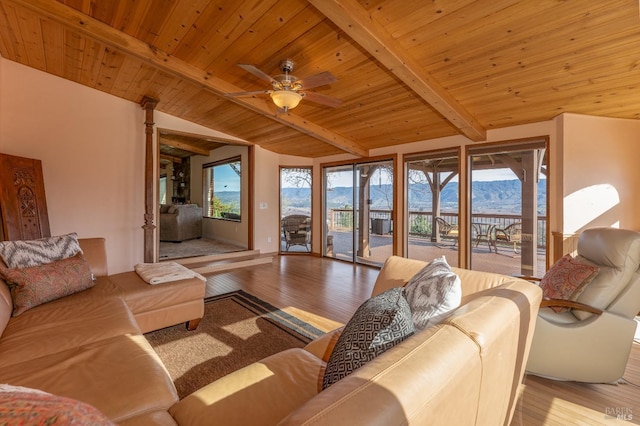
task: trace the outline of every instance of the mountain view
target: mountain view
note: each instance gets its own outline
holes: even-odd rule
[[[517,180],[483,181],[474,182],[472,190],[472,203],[473,213],[521,214],[521,181]],[[310,188],[282,188],[282,201],[289,210],[309,211]],[[409,190],[409,197],[411,210],[418,211],[432,211],[432,195],[428,184],[412,184]],[[388,184],[371,185],[370,189],[371,203],[371,209],[391,210],[393,200],[392,187]],[[334,187],[327,194],[327,207],[336,209],[343,208],[351,208],[353,203],[352,196],[352,189],[348,187]],[[441,194],[441,212],[458,212],[458,185],[454,183],[446,186]],[[538,201],[539,209],[538,214],[546,215],[546,180],[541,180],[538,184]]]

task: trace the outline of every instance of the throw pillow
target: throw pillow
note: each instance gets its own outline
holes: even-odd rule
[[[38,266],[74,256],[82,251],[79,245],[76,232],[64,235],[51,237],[34,240],[16,241],[8,241],[0,242],[0,255],[8,268],[24,268]]]
[[[58,396],[38,390],[13,385],[0,384],[0,424],[5,425],[107,425],[114,425],[106,416],[93,406],[70,398]]]
[[[462,295],[460,278],[453,272],[443,256],[435,259],[412,277],[404,289],[404,295],[411,309],[413,321],[416,329],[424,329],[437,324],[453,310],[460,306]]]
[[[0,268],[0,274],[10,288],[14,307],[12,316],[17,316],[31,308],[42,304],[92,287],[94,283],[89,265],[80,252],[73,257],[61,260],[44,265],[20,269],[14,269]]]
[[[392,288],[379,295],[369,299],[360,306],[345,327],[336,344],[328,360],[323,378],[322,386],[323,390],[350,374],[355,370],[389,349],[398,344],[414,333],[414,329],[409,306],[404,298],[401,288]]]
[[[599,272],[599,267],[577,262],[570,254],[566,254],[553,265],[541,279],[540,286],[543,291],[543,298],[547,300],[551,299],[576,300],[587,284],[592,281]],[[556,312],[563,312],[569,309],[562,307],[550,307]]]

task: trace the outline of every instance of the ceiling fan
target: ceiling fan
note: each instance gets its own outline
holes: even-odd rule
[[[280,62],[280,70],[284,73],[272,77],[254,66],[246,64],[237,64],[243,69],[257,77],[272,84],[272,90],[264,90],[243,92],[229,93],[225,96],[233,97],[250,96],[261,94],[269,94],[275,104],[285,112],[296,107],[303,98],[305,98],[316,103],[332,107],[336,107],[343,102],[339,99],[307,90],[316,87],[336,82],[337,78],[331,73],[326,71],[301,79],[290,74],[294,68],[294,61],[287,59]]]

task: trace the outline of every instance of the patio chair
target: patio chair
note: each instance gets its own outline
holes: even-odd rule
[[[436,221],[438,229],[439,234],[442,239],[449,238],[454,238],[454,247],[457,243],[459,234],[459,229],[458,225],[449,223],[441,217],[436,217]]]
[[[521,222],[516,222],[509,225],[504,228],[495,228],[495,239],[496,243],[500,242],[513,243],[513,247],[514,253],[518,254],[517,244],[521,243],[522,239],[522,226]],[[497,251],[497,245],[496,247],[496,253]]]
[[[615,383],[623,376],[634,339],[637,324],[634,318],[640,310],[640,232],[614,228],[590,228],[581,233],[578,242],[575,263],[595,266],[599,268],[593,280],[587,283],[576,298],[570,296],[568,300],[543,300],[538,315],[530,353],[526,369],[529,373],[554,379],[595,383]],[[578,275],[575,271],[578,266],[559,268],[559,274],[570,278]],[[550,307],[571,309],[560,312],[553,311]]]
[[[310,234],[310,225],[308,216],[300,215],[291,215],[283,218],[281,223],[286,246],[286,251],[288,251],[291,246],[298,245],[304,246],[309,252]]]

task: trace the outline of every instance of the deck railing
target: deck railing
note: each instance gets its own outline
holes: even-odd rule
[[[433,216],[432,212],[417,211],[409,211],[409,236],[417,238],[431,239],[433,235],[432,222],[433,224]],[[354,228],[354,213],[353,209],[330,209],[328,220],[329,230],[350,230]],[[478,223],[488,223],[495,224],[497,228],[504,228],[513,223],[522,221],[522,215],[495,214],[481,213],[483,214],[474,213],[472,216],[472,221]],[[387,221],[391,224],[392,210],[387,210],[371,209],[369,228],[372,232],[377,230],[379,224],[378,220]],[[547,220],[546,216],[538,216],[538,226],[537,245],[540,247],[546,247],[546,226]],[[457,225],[459,221],[458,213],[453,213],[441,212],[440,216],[449,223]]]

